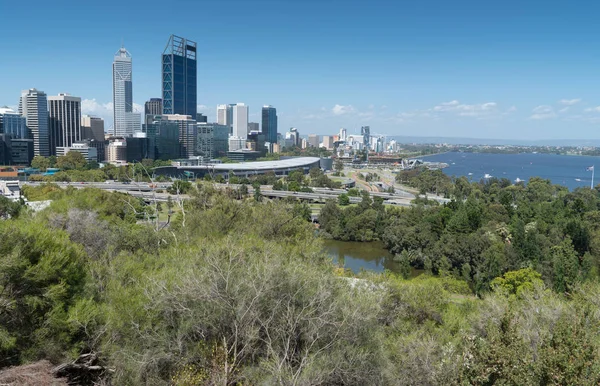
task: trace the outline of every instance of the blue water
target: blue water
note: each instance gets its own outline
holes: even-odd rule
[[[506,178],[514,183],[517,178],[527,181],[532,177],[539,177],[550,180],[555,184],[563,185],[572,190],[578,187],[590,187],[592,173],[585,169],[596,164],[600,167],[600,158],[588,156],[570,156],[547,154],[536,154],[530,153],[512,154],[462,153],[454,152],[425,157],[422,160],[433,162],[444,162],[450,165],[442,171],[449,176],[465,176],[474,181],[481,181],[486,173],[498,178]],[[595,177],[594,185],[600,183],[599,179]]]

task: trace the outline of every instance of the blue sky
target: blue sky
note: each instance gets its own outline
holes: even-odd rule
[[[327,0],[141,1],[37,1],[0,3],[2,47],[0,105],[16,105],[20,90],[35,87],[51,95],[63,92],[82,97],[84,110],[111,120],[111,62],[122,41],[133,56],[134,101],[141,106],[147,98],[160,96],[160,55],[171,33],[199,42],[198,104],[214,120],[216,104],[244,102],[250,106],[250,121],[259,121],[260,106],[271,103],[278,109],[280,133],[294,126],[302,133],[333,133],[346,126],[350,134],[359,130],[361,125],[370,125],[372,132],[390,135],[407,135],[519,139],[600,139],[600,53],[597,42],[600,30],[597,20],[600,3],[589,1],[568,2],[508,0],[492,2],[461,0],[381,1]]]

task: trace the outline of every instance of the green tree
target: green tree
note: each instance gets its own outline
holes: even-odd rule
[[[525,268],[520,270],[506,272],[502,277],[498,277],[492,280],[490,284],[495,291],[519,297],[521,297],[524,293],[533,291],[537,287],[543,287],[543,282],[541,279],[541,274],[530,268]]]
[[[576,252],[573,247],[570,239],[566,239],[560,244],[551,248],[552,257],[554,290],[560,293],[571,291],[578,279],[579,273],[579,260]]]
[[[257,202],[261,202],[263,199],[263,197],[260,189],[260,185],[258,185],[254,187],[254,194],[253,196],[255,201]]]
[[[188,194],[191,190],[193,187],[191,182],[187,181],[180,180],[176,180],[167,190],[170,194]]]
[[[1,195],[0,196],[0,219],[16,218],[19,216],[22,206],[19,202],[13,201]]]
[[[46,169],[50,167],[50,163],[47,157],[41,156],[38,155],[33,158],[31,163],[31,167],[42,171],[46,171]]]
[[[70,151],[64,156],[59,156],[56,163],[57,167],[63,170],[83,170],[87,163],[82,153],[75,151]]]
[[[339,205],[344,206],[346,206],[350,204],[350,199],[347,194],[343,193],[338,196],[338,201]]]

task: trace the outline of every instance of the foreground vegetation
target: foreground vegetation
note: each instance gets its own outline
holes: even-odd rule
[[[600,381],[599,286],[593,274],[589,280],[575,280],[561,289],[531,268],[509,270],[473,296],[469,281],[449,269],[437,269],[438,276],[424,275],[409,281],[391,274],[364,274],[354,279],[331,264],[305,215],[306,206],[291,202],[269,202],[258,197],[216,192],[209,183],[192,186],[189,201],[176,203],[177,215],[168,228],[149,220],[156,208],[124,194],[88,189],[60,189],[51,185],[27,189],[28,199],[52,198],[52,206],[38,213],[14,210],[0,224],[0,363],[2,367],[46,358],[56,363],[83,353],[96,352],[107,366],[116,370],[109,381],[116,385],[278,384],[295,385],[552,384],[596,384]],[[423,205],[408,211],[386,211],[379,201],[372,202],[366,195],[363,204],[343,210],[361,210],[364,227],[374,229],[373,235],[392,234],[403,238],[407,230],[397,228],[398,223],[419,214],[426,219],[444,208]],[[329,203],[323,210],[338,208]],[[378,229],[379,220],[388,225]],[[564,239],[559,246],[569,249]],[[583,222],[588,211],[582,209]]]

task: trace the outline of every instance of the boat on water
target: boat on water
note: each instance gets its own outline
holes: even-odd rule
[[[467,174],[469,175],[467,176],[471,176],[474,174],[471,172]]]
[[[517,177],[515,180],[515,183],[519,183],[525,181]]]
[[[488,179],[492,178],[492,175],[486,173],[484,176],[484,179]]]
[[[576,177],[575,181],[579,182],[583,181],[581,179],[577,178]]]

